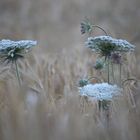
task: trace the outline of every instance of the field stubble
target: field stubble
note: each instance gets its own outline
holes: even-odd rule
[[[130,82],[129,85],[124,87],[124,91],[122,96],[112,102],[110,109],[110,113],[108,125],[105,125],[105,112],[99,113],[96,102],[89,102],[85,99],[79,98],[78,87],[78,81],[82,76],[93,75],[99,76],[97,72],[93,70],[92,65],[95,60],[92,54],[84,49],[75,48],[75,50],[68,51],[64,48],[60,54],[49,54],[43,51],[39,53],[35,51],[25,59],[19,62],[20,73],[22,81],[22,88],[19,89],[14,70],[12,70],[10,65],[0,68],[0,115],[0,136],[1,140],[39,140],[37,139],[44,140],[48,139],[67,140],[71,139],[80,140],[84,139],[109,140],[109,139],[118,140],[125,139],[130,140],[139,139],[140,127],[139,119],[140,115],[139,82],[137,83]],[[136,70],[135,66],[136,66],[135,58],[131,56],[132,59],[129,60],[128,67],[126,66],[129,74],[133,76],[137,76]]]

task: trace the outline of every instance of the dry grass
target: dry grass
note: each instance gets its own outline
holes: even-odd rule
[[[20,71],[23,83],[22,89],[19,89],[16,77],[13,69],[7,70],[9,67],[1,67],[0,90],[0,140],[5,140],[67,140],[71,139],[76,140],[88,140],[92,139],[101,140],[139,140],[140,126],[139,120],[140,116],[139,86],[135,87],[133,83],[132,83],[124,88],[124,96],[113,101],[110,110],[109,122],[106,121],[105,116],[105,112],[100,113],[97,107],[97,103],[93,103],[89,102],[85,99],[81,99],[78,95],[77,82],[82,75],[86,75],[97,74],[91,68],[91,64],[94,59],[91,54],[82,49],[75,48],[75,50],[67,51],[63,49],[61,54],[47,54],[47,52],[38,53],[34,51],[33,55],[28,55],[25,60],[19,61]],[[128,69],[131,70],[131,62]]]
[[[80,23],[84,16],[93,17],[93,23],[101,25],[111,36],[119,38],[124,38],[139,46],[139,18],[140,13],[139,9],[140,1],[136,0],[131,1],[127,0],[68,0],[70,1],[58,0],[0,0],[0,24],[1,38],[9,38],[14,40],[19,39],[36,39],[39,43],[38,49],[34,50],[32,54],[27,56],[25,59],[18,62],[20,68],[20,72],[22,80],[22,87],[20,90],[15,74],[15,70],[10,66],[6,66],[0,65],[0,140],[94,140],[139,140],[140,132],[140,94],[140,82],[136,85],[132,82],[124,88],[123,96],[113,101],[110,108],[110,112],[109,121],[106,121],[106,112],[100,113],[96,103],[87,102],[87,99],[81,99],[78,95],[77,82],[81,77],[94,75],[99,76],[104,79],[102,76],[91,68],[94,61],[94,56],[80,45],[81,40],[79,27]],[[129,63],[125,67],[127,73],[125,73],[140,79],[139,47],[136,47],[136,61],[134,56],[129,57]],[[102,34],[98,29],[95,34]],[[54,53],[58,51],[60,53]]]

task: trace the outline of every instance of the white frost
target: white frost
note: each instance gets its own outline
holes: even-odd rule
[[[116,85],[111,85],[107,83],[101,83],[97,84],[89,84],[83,87],[79,87],[79,91],[81,96],[86,96],[90,98],[92,98],[98,100],[110,100],[115,96],[119,95],[121,93],[121,89]]]
[[[4,39],[0,41],[0,51],[4,51],[6,49],[18,48],[23,49],[28,49],[36,45],[37,45],[37,41],[27,40],[13,41]]]
[[[85,42],[86,47],[90,48],[94,51],[96,52],[100,52],[100,48],[104,46],[112,46],[116,47],[114,49],[114,51],[124,51],[126,52],[135,50],[133,49],[136,47],[125,40],[120,39],[116,39],[109,36],[98,36],[96,37],[89,37],[87,41],[88,42]]]

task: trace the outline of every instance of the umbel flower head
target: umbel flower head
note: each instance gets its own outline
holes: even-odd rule
[[[81,28],[81,34],[90,33],[92,30],[92,26],[88,19],[87,19],[82,22],[81,23],[80,30]]]
[[[97,37],[89,37],[86,43],[85,42],[86,47],[90,48],[93,51],[102,55],[103,56],[110,56],[112,52],[116,51],[119,52],[125,52],[134,51],[135,46],[131,44],[125,40],[119,39],[115,39],[109,36],[99,36]]]
[[[103,60],[101,59],[97,59],[95,64],[94,67],[96,70],[100,70],[104,68],[105,65]]]
[[[0,59],[1,57],[4,62],[6,61],[8,63],[12,61],[16,61],[19,58],[23,58],[25,53],[27,53],[31,48],[37,44],[37,42],[36,41],[26,40],[17,41],[5,40],[6,39],[0,41]]]
[[[99,83],[95,84],[89,84],[85,86],[81,87],[79,87],[79,91],[81,96],[86,96],[90,98],[90,99],[94,99],[100,101],[106,100],[107,101],[111,101],[113,97],[120,95],[121,91],[121,90],[117,85],[113,85],[106,83]]]
[[[89,84],[89,80],[87,79],[81,79],[79,82],[79,87],[83,87],[88,84]]]

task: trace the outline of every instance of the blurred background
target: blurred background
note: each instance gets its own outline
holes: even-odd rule
[[[38,46],[32,51],[32,55],[28,55],[28,58],[18,62],[21,77],[23,84],[22,89],[18,88],[18,84],[15,73],[15,69],[10,65],[0,65],[0,140],[66,140],[81,140],[85,139],[90,140],[139,140],[140,128],[140,94],[140,83],[135,87],[133,81],[131,86],[125,87],[124,94],[126,98],[120,100],[113,103],[110,125],[111,127],[104,127],[97,118],[101,116],[96,108],[96,104],[88,104],[87,100],[83,101],[79,100],[78,84],[78,80],[86,76],[95,76],[104,80],[101,74],[93,69],[93,64],[95,61],[96,56],[83,46],[86,38],[80,32],[80,24],[87,16],[92,23],[101,26],[112,37],[124,39],[137,46],[135,51],[136,59],[134,55],[128,55],[128,62],[124,66],[125,69],[124,74],[128,74],[128,76],[140,79],[140,38],[140,0],[0,0],[0,39],[7,39],[16,40],[29,39],[38,41]],[[93,35],[103,35],[103,32],[96,28]],[[104,121],[104,117],[100,119]]]
[[[111,36],[125,39],[131,42],[138,46],[139,45],[140,29],[140,23],[139,25],[140,17],[140,0],[0,0],[0,38],[11,39],[15,40],[24,39],[31,39],[39,41],[39,48],[44,48],[51,52],[61,51],[61,48],[65,48],[70,49],[76,46],[80,46],[83,42],[82,36],[80,34],[80,22],[85,18],[83,17],[87,17],[95,24],[97,24],[104,28]],[[100,34],[104,34],[98,30],[94,33],[99,32]]]

